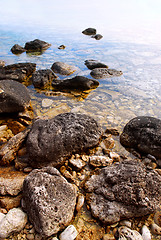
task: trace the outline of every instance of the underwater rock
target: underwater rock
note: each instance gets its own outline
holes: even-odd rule
[[[69,224],[73,216],[76,203],[77,191],[75,185],[68,183],[66,179],[62,176],[58,170],[52,167],[48,167],[38,170],[39,169],[34,170],[25,178],[23,188],[23,204],[24,208],[28,215],[31,222],[34,226],[37,232],[46,237],[50,236],[56,233],[62,229]]]
[[[95,35],[96,33],[96,29],[94,28],[88,28],[82,31],[82,33],[86,35]]]
[[[130,148],[134,148],[138,151],[145,154],[150,154],[156,157],[157,158],[161,158],[161,120],[153,117],[143,116],[138,117],[134,118],[128,122],[124,128],[122,133],[120,137],[120,141],[123,146],[126,147]]]
[[[44,41],[37,39],[34,40],[29,42],[26,42],[25,47],[24,47],[27,51],[28,52],[40,52],[47,49],[52,45]]]
[[[94,60],[90,59],[92,60],[87,60],[85,61],[85,65],[86,65],[88,69],[92,70],[96,68],[108,68],[108,66],[107,65],[96,60]]]
[[[19,45],[17,44],[16,44],[11,48],[11,52],[14,54],[20,54],[26,51],[26,49],[25,49]]]
[[[54,118],[46,120],[42,120],[40,119],[35,121],[29,134],[27,140],[27,151],[29,155],[29,158],[31,165],[37,167],[42,164],[47,165],[51,163],[53,167],[63,163],[65,157],[69,156],[73,153],[80,152],[90,147],[97,145],[102,132],[97,122],[93,118],[83,114],[65,113],[58,115]]]
[[[83,91],[93,89],[97,87],[98,87],[99,83],[98,81],[86,78],[86,77],[81,76],[77,76],[75,77],[70,79],[62,80],[53,81],[52,84],[53,88],[54,86],[54,90],[56,90],[63,91],[68,90]]]
[[[92,70],[90,74],[93,78],[98,79],[113,77],[117,77],[123,74],[122,71],[115,70],[115,69],[100,68],[96,68]]]
[[[124,160],[123,162],[100,169],[97,173],[97,175],[93,175],[86,181],[85,186],[87,192],[86,197],[91,209],[92,215],[97,218],[101,221],[106,224],[111,224],[119,221],[125,219],[142,216],[149,214],[155,211],[159,205],[161,197],[161,191],[160,187],[161,177],[155,170],[148,170],[143,164],[136,160]]]
[[[70,75],[78,69],[74,66],[72,66],[68,64],[61,62],[56,62],[54,63],[53,64],[51,68],[53,72],[63,75]]]

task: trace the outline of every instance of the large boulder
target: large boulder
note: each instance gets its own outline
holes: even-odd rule
[[[16,44],[11,48],[11,52],[14,54],[20,54],[26,51],[24,48],[17,44]]]
[[[91,60],[87,60],[85,61],[85,65],[86,65],[88,69],[92,70],[96,68],[108,68],[108,66],[107,65],[96,60],[90,59]]]
[[[85,186],[87,192],[87,200],[91,208],[92,215],[97,218],[101,221],[106,224],[111,224],[119,221],[123,219],[142,216],[149,214],[155,211],[159,206],[161,198],[161,190],[160,186],[161,182],[161,176],[154,170],[148,170],[143,164],[136,160],[127,160],[120,163],[106,167],[98,171],[97,175],[92,175],[86,183]]]
[[[48,86],[50,86],[50,85],[52,81],[52,80],[57,78],[57,75],[50,69],[42,69],[44,70],[39,70],[33,73],[31,79],[33,84],[35,88],[44,88]]]
[[[161,158],[161,120],[156,118],[145,116],[141,116],[133,119],[128,122],[124,128],[122,133],[120,137],[120,141],[123,146],[130,148],[134,148],[139,151],[145,154],[150,154],[156,157],[157,158]]]
[[[0,68],[0,80],[8,79],[13,80],[15,80],[21,82],[23,81],[31,75],[36,69],[36,64],[34,63],[16,63],[18,64],[13,64],[5,66]]]
[[[34,123],[30,132],[27,139],[27,151],[29,155],[29,159],[32,166],[35,167],[49,165],[47,164],[52,163],[52,166],[56,166],[62,164],[65,157],[69,156],[73,153],[80,152],[90,147],[92,147],[98,144],[101,134],[101,130],[96,121],[92,118],[86,115],[82,114],[68,113],[60,114],[55,117],[55,118],[47,120],[43,120],[39,119]]]
[[[96,33],[96,29],[94,28],[88,28],[82,31],[82,33],[86,35],[95,35]]]
[[[115,69],[100,68],[96,68],[92,70],[90,74],[93,78],[98,79],[113,77],[117,77],[123,74],[122,71],[115,70]]]
[[[27,88],[22,84],[13,80],[1,80],[0,83],[0,113],[6,113],[21,112],[25,110],[30,104],[30,96]]]
[[[28,215],[31,222],[34,226],[37,232],[39,232],[42,236],[47,237],[51,236],[51,235],[56,233],[67,226],[70,222],[72,220],[76,203],[77,191],[75,185],[68,183],[66,179],[61,176],[60,172],[56,169],[52,167],[48,167],[38,170],[39,169],[34,170],[28,175],[24,181],[23,190],[23,205]]]
[[[51,46],[52,45],[44,41],[37,39],[35,39],[35,40],[27,42],[26,43],[24,48],[28,51],[26,52],[43,52],[41,51],[45,50]]]
[[[93,89],[97,87],[98,87],[99,83],[98,81],[81,76],[77,76],[75,77],[70,79],[62,80],[53,81],[52,84],[55,90],[64,91],[68,90],[83,91]]]
[[[74,66],[72,66],[68,64],[61,62],[57,62],[53,63],[53,64],[51,68],[53,72],[63,75],[70,75],[76,71],[78,69]]]

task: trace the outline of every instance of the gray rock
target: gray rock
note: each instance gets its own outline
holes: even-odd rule
[[[44,41],[37,39],[34,40],[26,43],[24,48],[28,51],[26,52],[42,52],[42,51],[47,49],[52,45]]]
[[[100,68],[96,68],[92,70],[90,74],[93,78],[99,79],[113,77],[117,77],[123,74],[122,71],[115,70],[115,69]]]
[[[19,45],[17,44],[16,44],[11,48],[11,52],[14,54],[20,54],[26,51],[26,49],[25,49]]]
[[[156,157],[157,158],[161,158],[161,120],[156,118],[145,116],[141,116],[133,119],[128,122],[124,128],[122,133],[120,137],[120,141],[123,146],[130,148],[134,148],[138,151],[146,154],[150,154]]]
[[[70,75],[78,69],[75,67],[62,62],[56,62],[54,63],[53,64],[51,68],[53,72],[63,75]]]
[[[98,81],[81,76],[77,76],[71,79],[61,80],[53,81],[52,84],[53,88],[54,86],[54,90],[65,91],[73,90],[74,91],[83,91],[93,89],[97,87],[98,87],[99,83]]]
[[[61,176],[60,172],[56,169],[52,167],[48,167],[38,170],[39,169],[34,170],[28,175],[24,181],[23,190],[23,204],[31,222],[34,226],[35,230],[43,236],[48,237],[55,234],[69,224],[72,219],[74,212],[76,201],[77,191],[75,185],[68,183],[66,179]]]
[[[88,28],[83,31],[82,32],[83,34],[88,35],[95,35],[96,33],[96,29],[94,28]]]
[[[44,88],[48,86],[50,86],[50,85],[52,81],[52,80],[57,78],[56,74],[51,70],[49,69],[42,69],[44,70],[39,70],[33,73],[31,79],[33,84],[35,88]]]
[[[0,113],[8,113],[19,112],[23,112],[30,104],[30,96],[27,88],[22,84],[18,82],[11,80],[1,80],[0,83]]]
[[[53,167],[62,164],[65,157],[72,155],[72,153],[80,152],[90,147],[97,145],[102,132],[96,121],[92,118],[83,114],[65,113],[63,114],[58,114],[55,118],[47,120],[42,120],[40,119],[35,121],[29,134],[27,140],[27,152],[29,153],[29,157],[31,165],[36,167],[44,165],[48,165],[50,161]]]
[[[88,69],[92,70],[96,68],[108,68],[108,66],[107,65],[96,60],[94,60],[90,59],[92,60],[87,60],[85,61],[85,65],[86,65]]]
[[[94,38],[97,40],[99,40],[103,38],[104,37],[100,34],[97,34],[91,37]]]
[[[88,181],[86,182],[85,186],[87,193],[86,197],[89,204],[91,208],[92,215],[97,218],[101,221],[106,224],[111,224],[119,221],[125,219],[142,216],[149,214],[155,211],[159,205],[161,198],[161,188],[160,190],[161,176],[157,172],[153,170],[149,170],[141,163],[136,160],[124,160],[124,162],[106,167],[98,171],[97,175],[92,175]]]

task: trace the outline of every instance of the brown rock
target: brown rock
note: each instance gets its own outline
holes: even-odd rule
[[[22,197],[22,194],[17,195],[19,196],[13,197],[8,196],[0,197],[0,207],[7,209],[7,211],[13,208],[16,208],[20,206]]]

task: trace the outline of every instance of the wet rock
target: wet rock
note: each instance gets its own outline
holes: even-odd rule
[[[18,232],[22,230],[27,222],[27,215],[19,208],[14,208],[10,210],[1,221],[0,224],[0,238],[6,238],[10,236],[12,232]]]
[[[87,60],[85,61],[85,65],[86,65],[88,69],[92,70],[96,68],[108,68],[108,66],[107,65],[96,60]]]
[[[92,70],[90,74],[93,78],[98,79],[113,77],[117,77],[123,74],[122,71],[115,70],[115,69],[100,68],[96,68]]]
[[[73,240],[77,237],[78,233],[76,229],[73,225],[68,226],[60,235],[59,238],[61,240]]]
[[[126,147],[130,148],[134,148],[138,151],[143,153],[150,154],[156,157],[157,158],[161,158],[161,133],[160,135],[161,129],[161,120],[156,118],[145,116],[142,116],[134,118],[128,122],[124,128],[122,133],[120,137],[120,141],[123,146]]]
[[[36,64],[32,63],[16,63],[18,64],[14,64],[8,65],[2,68],[0,68],[0,80],[9,79],[21,82],[27,79],[36,69]]]
[[[135,160],[124,160],[124,162],[106,167],[98,171],[97,175],[91,176],[89,180],[85,184],[86,191],[88,192],[87,196],[87,200],[90,205],[91,209],[92,215],[100,220],[106,224],[111,224],[120,220],[129,218],[143,216],[151,213],[155,211],[159,204],[161,196],[160,184],[161,180],[161,176],[153,170],[149,170],[141,163]]]
[[[61,45],[57,48],[60,49],[65,49],[67,47],[65,45]]]
[[[52,163],[53,167],[63,163],[65,157],[72,155],[73,153],[80,152],[85,149],[95,146],[98,142],[102,132],[99,126],[96,121],[92,118],[83,114],[65,113],[63,114],[58,114],[55,118],[47,120],[42,120],[40,119],[35,121],[30,132],[28,136],[27,143],[27,151],[29,154],[30,164],[31,162],[32,166],[38,167],[39,165]]]
[[[34,40],[26,43],[24,48],[28,51],[26,52],[42,52],[42,51],[47,49],[52,45],[44,41],[37,39]]]
[[[119,235],[119,239],[118,240],[126,239],[137,240],[143,240],[143,239],[140,233],[135,230],[131,230],[130,228],[123,226],[124,227],[120,227],[118,230]]]
[[[20,54],[26,51],[26,49],[25,49],[19,45],[17,44],[16,44],[11,48],[11,52],[14,54]]]
[[[83,91],[93,89],[97,87],[98,87],[99,83],[98,81],[86,78],[86,77],[81,76],[77,76],[75,77],[70,79],[62,80],[53,81],[52,84],[52,85],[54,88],[54,90],[64,91],[68,90]]]
[[[96,29],[94,28],[88,28],[82,31],[82,33],[86,35],[95,35],[96,33]]]
[[[52,105],[54,101],[51,99],[45,98],[47,99],[43,99],[42,102],[42,107],[45,108],[46,108]]]
[[[100,34],[97,34],[91,37],[94,38],[97,40],[99,40],[103,38],[104,37]]]
[[[143,226],[141,231],[143,240],[151,240],[151,234],[149,228],[145,225]]]
[[[97,167],[104,167],[112,164],[113,160],[108,157],[102,156],[92,156],[90,157],[90,161],[89,163],[91,166],[96,168]]]
[[[44,70],[39,70],[33,73],[31,79],[33,84],[35,88],[46,88],[46,87],[51,85],[52,80],[57,78],[56,74],[51,70],[49,69],[42,69]]]
[[[51,68],[53,72],[63,75],[70,75],[78,69],[75,67],[62,62],[56,62],[54,63],[53,64]]]
[[[18,194],[20,195],[14,197],[8,196],[4,196],[2,197],[1,195],[0,200],[0,206],[8,210],[15,208],[20,207],[21,204],[22,194]]]
[[[65,178],[61,176],[60,172],[56,169],[51,167],[47,167],[40,170],[37,169],[32,171],[26,178],[24,181],[23,190],[23,203],[28,215],[31,222],[34,226],[35,230],[43,236],[47,237],[55,234],[63,228],[69,224],[72,219],[74,212],[76,201],[77,192],[75,186],[67,182]]]

